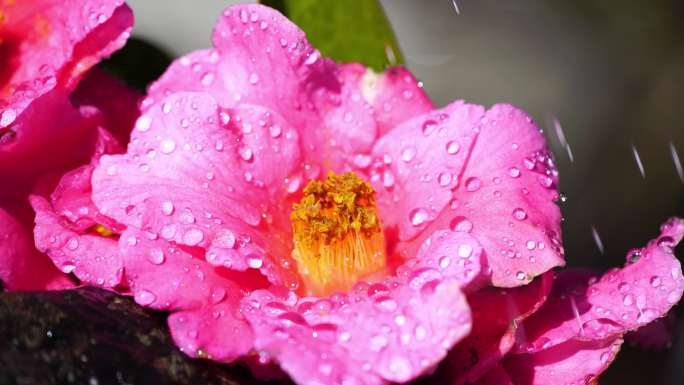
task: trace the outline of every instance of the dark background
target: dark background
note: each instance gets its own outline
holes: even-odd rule
[[[684,0],[627,1],[621,0],[459,0],[457,13],[451,0],[383,0],[383,5],[396,32],[409,68],[423,81],[427,92],[439,106],[456,99],[487,105],[502,101],[515,104],[530,112],[544,129],[555,155],[561,175],[561,189],[568,199],[562,206],[564,217],[563,232],[568,264],[603,269],[624,264],[624,254],[631,248],[641,246],[658,234],[658,225],[671,215],[684,216],[684,182],[676,169],[671,148],[678,150],[680,159],[684,162],[684,38]],[[137,19],[134,36],[145,39],[171,58],[208,45],[211,28],[220,11],[233,2],[209,0],[171,0],[165,1],[129,0]],[[625,345],[616,362],[602,378],[601,385],[634,384],[684,385],[684,337],[674,339],[673,347],[664,351],[645,351]],[[163,67],[163,54],[154,60],[142,61],[137,72],[152,76]],[[572,161],[551,122],[556,117],[574,157]],[[642,177],[633,150],[638,152],[645,172]],[[682,314],[677,325],[680,335],[684,336],[684,318]],[[599,248],[592,232],[593,226],[604,250]],[[125,51],[121,56],[137,57]],[[354,1],[349,0],[351,13]]]

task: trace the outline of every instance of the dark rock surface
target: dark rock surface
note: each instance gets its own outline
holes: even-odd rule
[[[143,310],[130,299],[105,291],[93,288],[81,288],[73,291],[30,293],[0,293],[0,385],[69,384],[100,385],[154,385],[158,384],[221,385],[266,384],[251,379],[248,371],[244,368],[190,359],[176,348],[167,330],[164,314]]]

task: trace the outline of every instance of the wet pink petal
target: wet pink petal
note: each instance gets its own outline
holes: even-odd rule
[[[78,106],[88,105],[96,107],[102,114],[104,118],[104,126],[115,136],[119,143],[128,143],[131,130],[139,114],[138,103],[142,96],[136,91],[103,70],[95,67],[87,73],[74,92],[70,95],[70,99]]]
[[[0,207],[0,278],[6,290],[16,291],[35,290],[58,290],[70,288],[75,286],[68,277],[57,270],[48,257],[41,253],[34,247],[31,230],[32,223],[30,210],[22,204],[17,202],[3,201]]]
[[[92,109],[79,110],[73,107],[65,94],[56,91],[45,95],[29,105],[17,119],[6,141],[0,140],[0,177],[11,183],[9,188],[0,190],[0,195],[21,196],[31,191],[33,182],[43,173],[64,171],[87,162],[91,157],[93,145],[97,139],[97,128],[100,123],[101,115]]]
[[[284,181],[299,168],[299,150],[296,131],[275,112],[252,105],[242,105],[233,109],[221,109],[209,94],[191,93],[176,93],[150,109],[138,120],[126,155],[103,156],[93,175],[93,200],[102,213],[123,224],[154,233],[162,238],[184,245],[206,248],[206,259],[214,265],[241,270],[252,268],[259,269],[274,282],[292,284],[295,280],[292,265],[271,259],[272,255],[288,259],[291,239],[287,210],[283,210],[283,200],[287,199],[288,187]]]
[[[386,227],[398,226],[398,241],[409,241],[397,247],[403,254],[411,255],[422,239],[438,229],[448,228],[471,233],[485,248],[493,285],[507,287],[522,285],[551,268],[563,264],[563,252],[560,243],[560,211],[554,201],[558,196],[556,189],[556,171],[539,130],[525,113],[509,105],[496,105],[485,113],[482,107],[457,102],[445,108],[406,122],[379,140],[373,151],[376,160],[370,176],[379,194],[379,202]]]
[[[471,147],[476,137],[476,130],[485,111],[479,106],[465,104],[459,101],[444,108],[410,120],[390,132],[379,140],[373,149],[374,162],[371,166],[371,180],[378,194],[377,198],[384,224],[388,228],[398,227],[398,237],[400,241],[407,241],[416,237],[452,199],[453,191],[459,184],[459,178],[469,156]]]
[[[149,94],[143,104],[145,109],[171,93],[181,91],[202,91],[210,93],[222,107],[233,107],[243,103],[258,104],[278,113],[293,127],[299,131],[306,164],[309,168],[306,178],[315,178],[326,174],[323,169],[334,169],[338,171],[349,168],[352,163],[364,163],[379,131],[385,132],[402,122],[430,110],[432,105],[412,75],[402,68],[391,68],[384,74],[376,74],[359,64],[338,65],[323,57],[307,42],[303,31],[272,9],[256,5],[242,5],[227,9],[217,23],[213,37],[214,49],[196,51],[174,62],[162,77],[150,87]]]
[[[169,310],[174,312],[169,318],[169,325],[174,339],[184,352],[194,357],[210,355],[213,359],[229,362],[247,353],[252,347],[251,328],[237,311],[239,302],[244,295],[238,283],[219,274],[216,269],[184,248],[162,239],[148,232],[129,228],[121,236],[119,242],[125,268],[127,282],[138,304],[156,309]]]
[[[112,288],[121,283],[122,273],[122,264],[117,239],[100,235],[93,228],[97,225],[105,225],[109,230],[122,231],[121,227],[110,219],[102,216],[90,199],[91,189],[90,180],[94,166],[86,165],[65,174],[49,199],[36,195],[30,196],[30,201],[36,213],[34,235],[37,248],[48,255],[64,273],[72,273],[84,283]]]
[[[481,246],[473,237],[468,234],[444,230],[433,233],[420,248],[416,256],[405,263],[397,270],[397,275],[409,274],[409,285],[416,288],[438,276],[452,278],[460,283],[460,287],[469,292],[473,291],[485,283],[482,279],[481,272],[485,261],[485,257]]]
[[[122,46],[129,35],[133,21],[132,11],[120,0],[80,0],[72,1],[67,4],[56,0],[41,0],[32,2],[19,1],[7,3],[2,5],[3,22],[0,31],[3,41],[3,59],[4,63],[0,77],[3,99],[0,105],[3,110],[3,118],[0,122],[0,128],[10,126],[30,103],[55,87],[74,88],[83,72]]]
[[[536,279],[528,285],[509,289],[487,288],[468,295],[468,299],[473,315],[473,329],[468,337],[454,347],[442,363],[429,383],[442,383],[447,379],[452,384],[457,385],[472,383],[479,379],[494,367],[507,354],[514,344],[516,331],[520,322],[538,310],[542,305],[550,292],[553,278],[552,273],[547,273]]]
[[[530,354],[518,354],[508,355],[503,361],[503,365],[510,377],[516,385],[578,384],[591,384],[611,363],[620,349],[623,340],[618,337],[603,340],[587,341],[572,340],[542,351]]]
[[[483,376],[474,383],[474,385],[515,385],[512,381],[505,370],[501,366],[497,365],[491,369]]]
[[[525,322],[524,334],[518,336],[517,352],[531,352],[545,349],[573,338],[593,340],[616,336],[636,329],[665,315],[680,299],[684,290],[684,280],[679,262],[673,254],[672,248],[680,241],[684,232],[684,220],[674,218],[662,225],[660,236],[651,242],[644,248],[630,251],[627,256],[627,264],[621,269],[611,270],[598,279],[591,272],[567,270],[561,273],[554,286],[552,294],[546,304],[540,311]]]
[[[294,380],[301,383],[328,383],[379,384],[385,381],[405,382],[416,377],[440,361],[451,346],[465,336],[470,329],[470,313],[457,281],[450,279],[429,281],[421,287],[415,289],[401,279],[384,283],[360,284],[347,295],[335,294],[328,298],[298,298],[292,295],[282,297],[270,291],[256,291],[243,302],[243,312],[254,328],[256,348],[268,356],[273,357]]]
[[[376,74],[375,78],[369,74],[367,68],[365,72],[366,76],[361,78],[359,86],[367,102],[372,105],[379,135],[383,135],[409,119],[422,115],[432,110],[434,106],[415,77],[406,69],[402,67],[391,67],[381,74]]]
[[[46,171],[62,171],[86,162],[90,153],[88,144],[96,135],[92,115],[82,116],[67,99],[67,95],[75,87],[83,72],[124,44],[132,25],[132,12],[122,1],[103,0],[95,1],[78,0],[64,4],[59,0],[5,2],[1,7],[3,22],[0,28],[0,59],[0,176],[4,180],[12,180],[12,188],[1,194],[18,196],[28,192],[35,178]]]

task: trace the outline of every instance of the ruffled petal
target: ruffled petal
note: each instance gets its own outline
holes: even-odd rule
[[[451,346],[465,336],[470,329],[470,311],[456,280],[447,279],[443,281],[432,281],[417,290],[404,283],[394,282],[360,285],[348,295],[334,295],[328,299],[280,297],[269,291],[253,292],[243,304],[243,312],[255,329],[255,347],[265,355],[273,357],[294,380],[301,383],[326,383],[379,384],[385,381],[406,382],[416,377],[440,361]]]
[[[612,362],[619,351],[622,343],[621,337],[603,340],[589,341],[572,340],[542,351],[530,354],[515,354],[507,356],[502,363],[508,374],[516,385],[537,385],[560,384],[592,384]]]
[[[206,93],[178,93],[167,98],[153,108],[148,109],[138,121],[126,154],[102,157],[93,175],[93,200],[102,213],[123,224],[154,233],[163,238],[182,245],[203,247],[207,250],[206,257],[211,264],[242,270],[249,268],[259,269],[275,283],[293,285],[296,280],[292,264],[288,262],[291,239],[288,217],[282,206],[288,192],[283,181],[299,167],[300,156],[296,132],[276,113],[261,107],[246,104],[233,109],[219,108],[215,100]],[[273,255],[287,259],[275,261]]]
[[[243,303],[243,312],[255,330],[257,350],[266,357],[273,359],[299,383],[331,383],[370,384],[388,381],[404,382],[414,378],[437,364],[446,354],[450,347],[467,335],[471,326],[470,312],[460,288],[470,284],[479,271],[482,254],[481,248],[471,236],[447,231],[434,234],[425,244],[416,258],[398,267],[395,276],[376,283],[359,282],[349,294],[334,294],[328,298],[299,298],[292,292],[278,290],[253,292]]]
[[[440,383],[447,378],[452,385],[459,385],[472,383],[479,379],[494,367],[512,348],[515,338],[516,331],[521,321],[532,314],[540,308],[550,292],[553,279],[552,273],[547,273],[527,285],[515,288],[507,289],[488,288],[468,295],[468,299],[473,313],[473,329],[469,335],[451,350],[434,375],[435,383]]]
[[[40,290],[60,290],[74,287],[73,282],[56,268],[47,256],[41,253],[34,247],[31,235],[30,218],[30,211],[18,203],[5,201],[0,208],[0,278],[6,290],[15,291]]]
[[[496,105],[485,113],[482,107],[456,102],[447,107],[413,119],[381,138],[373,149],[375,162],[371,166],[370,177],[379,193],[378,200],[385,225],[391,230],[397,228],[398,250],[405,255],[412,255],[423,239],[436,230],[446,228],[471,233],[482,245],[486,252],[492,283],[497,286],[512,287],[527,283],[536,276],[563,263],[563,252],[560,241],[560,211],[554,201],[558,196],[556,189],[556,171],[539,130],[525,113],[509,105]]]
[[[665,315],[681,298],[684,287],[684,280],[679,262],[673,254],[673,248],[681,239],[684,232],[684,220],[673,218],[662,226],[660,236],[650,242],[645,248],[632,250],[627,257],[627,263],[624,268],[611,270],[598,279],[595,274],[586,271],[566,270],[559,275],[551,295],[545,306],[536,314],[525,321],[524,334],[518,335],[517,352],[533,352],[559,344],[569,339],[597,340],[619,335],[636,329]]]
[[[100,214],[90,199],[91,187],[90,180],[94,166],[86,165],[64,175],[49,200],[39,195],[30,196],[30,201],[36,213],[34,235],[37,248],[48,255],[62,272],[74,274],[81,281],[88,284],[111,288],[120,284],[122,277],[122,263],[117,241],[115,237],[101,235],[94,230],[94,226],[101,225],[108,229],[121,232],[121,226]]]
[[[239,313],[239,303],[244,295],[240,284],[219,274],[215,268],[202,259],[198,258],[190,251],[147,232],[129,228],[121,236],[119,243],[123,259],[127,283],[137,303],[146,307],[174,312],[169,318],[169,326],[174,339],[184,352],[190,356],[209,358],[225,362],[230,362],[247,353],[253,346],[251,329]]]

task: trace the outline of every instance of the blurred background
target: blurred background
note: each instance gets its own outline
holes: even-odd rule
[[[684,216],[684,123],[679,119],[684,113],[684,15],[683,0],[624,1],[616,0],[585,0],[563,1],[533,0],[504,1],[484,0],[383,0],[382,5],[396,33],[408,67],[422,81],[427,92],[440,107],[456,99],[487,105],[503,101],[515,104],[530,112],[543,129],[555,154],[561,177],[561,189],[567,198],[561,205],[564,215],[563,233],[568,262],[572,266],[587,266],[603,269],[624,264],[624,253],[657,235],[659,224],[672,215]],[[166,60],[209,45],[211,29],[221,10],[235,1],[203,0],[128,0],[137,17],[132,47],[146,42],[159,49],[157,54],[139,61],[151,77],[164,68]],[[678,337],[667,351],[645,351],[627,346],[600,383],[604,385],[633,384],[684,385],[684,315],[679,307]],[[347,0],[353,13],[353,0]]]

